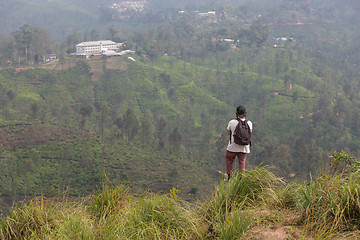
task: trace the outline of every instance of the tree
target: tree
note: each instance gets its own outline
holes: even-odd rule
[[[177,38],[184,39],[191,39],[195,33],[195,30],[193,26],[189,22],[185,21],[182,21],[174,25],[174,34],[175,34]]]
[[[298,92],[296,91],[294,91],[292,97],[292,102],[295,104],[299,97]]]
[[[360,123],[359,119],[360,117],[359,110],[357,109],[355,109],[352,113],[351,121],[350,125],[354,132],[356,136],[360,136]]]
[[[167,125],[167,122],[165,118],[161,117],[160,118],[157,122],[157,135],[159,148],[163,148],[164,146],[164,139],[165,129]]]
[[[84,129],[84,128],[86,121],[86,117],[89,117],[91,114],[93,110],[94,109],[90,106],[81,106],[79,112],[79,113],[81,116],[80,125],[80,129]]]
[[[38,103],[33,103],[31,106],[31,119],[35,120],[37,118],[39,111],[40,108]]]
[[[238,37],[240,38],[242,42],[250,46],[252,43],[256,43],[257,46],[260,46],[268,39],[269,29],[267,25],[264,25],[260,19],[258,19],[255,23],[251,25],[249,29],[242,29],[239,33]]]
[[[68,35],[67,39],[66,40],[66,52],[68,53],[72,53],[76,51],[76,44],[80,43],[80,37],[78,33],[76,31],[75,33]]]
[[[137,133],[139,128],[139,123],[134,111],[132,108],[128,108],[128,109],[125,114],[124,119],[123,125],[125,130],[125,134],[126,134],[128,140],[133,140]]]
[[[141,138],[140,140],[145,144],[149,144],[153,142],[153,136],[155,131],[153,123],[152,124],[153,118],[152,114],[150,111],[146,111],[143,117],[140,130],[141,134],[140,133]]]
[[[164,84],[167,90],[170,86],[171,84],[171,76],[165,72],[163,72],[160,74],[160,78]]]
[[[343,114],[348,115],[349,111],[348,107],[349,105],[343,97],[338,97],[337,101],[336,102],[334,107],[334,111],[335,115],[340,115],[338,114],[345,113]]]
[[[158,47],[154,42],[149,42],[151,43],[147,43],[144,47],[144,49],[148,56],[153,60],[157,59],[160,55],[161,51]]]
[[[104,105],[101,110],[100,123],[100,127],[102,142],[104,139],[104,127],[105,121],[109,114],[109,108],[105,105]]]
[[[43,29],[39,27],[32,27],[26,23],[25,25],[21,27],[19,31],[12,33],[12,35],[15,40],[19,63],[23,61],[20,59],[24,59],[24,62],[27,66],[32,58],[36,63],[41,61],[45,61],[45,55],[49,52],[51,47],[48,32]]]
[[[308,154],[307,153],[308,149],[308,145],[306,143],[306,139],[301,137],[297,138],[299,139],[296,139],[293,149],[294,153],[295,161],[294,160],[295,166],[295,170],[299,172],[307,172],[307,166],[306,168]]]
[[[169,137],[170,151],[178,153],[177,152],[179,151],[181,144],[182,137],[177,127],[176,126],[170,134]]]
[[[120,130],[123,126],[123,119],[120,117],[122,116],[118,117],[117,117],[114,122],[114,123]]]
[[[15,40],[11,37],[6,37],[0,36],[0,64],[3,65],[11,65],[15,59],[14,60],[16,50],[15,47]]]
[[[19,31],[16,31],[13,35],[17,43],[17,49],[18,49],[21,54],[22,52],[23,57],[25,57],[25,63],[27,66],[29,57],[29,51],[31,44],[33,40],[32,31],[30,25],[26,24],[22,26]]]
[[[8,195],[12,197],[14,197],[20,184],[18,175],[17,174],[18,165],[17,158],[14,153],[8,152],[4,152],[3,154],[2,152],[2,156],[0,159],[0,188],[2,191],[2,195]]]
[[[290,84],[291,76],[288,74],[287,73],[284,77],[284,89],[287,90],[289,89],[291,82]]]
[[[32,45],[34,53],[33,52],[34,56],[35,63],[41,62],[45,62],[46,55],[50,52],[51,47],[49,37],[49,33],[39,27],[35,27],[33,28],[32,28],[34,40],[34,42]]]
[[[174,88],[170,88],[168,91],[167,95],[170,100],[174,103],[176,103],[177,99],[176,89]]]

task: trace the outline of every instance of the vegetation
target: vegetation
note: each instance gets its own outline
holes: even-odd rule
[[[207,1],[150,1],[144,11],[131,10],[122,12],[109,8],[112,1],[85,0],[73,1],[6,1],[0,1],[0,21],[4,23],[0,40],[0,189],[1,213],[6,215],[1,234],[9,238],[61,238],[65,235],[86,238],[171,238],[175,239],[232,238],[253,234],[267,223],[283,225],[289,219],[275,216],[296,213],[295,231],[287,225],[283,229],[294,234],[293,238],[306,237],[323,238],[350,231],[355,235],[358,215],[358,162],[360,138],[359,105],[359,18],[356,14],[360,4],[350,1],[256,1],[238,1],[228,0],[215,3]],[[227,141],[225,127],[239,104],[247,106],[248,118],[254,122],[253,146],[247,162],[250,171],[226,185],[221,183],[212,191],[212,184],[220,178],[217,171],[224,168],[223,159]],[[137,51],[130,61],[127,57],[79,59],[70,56],[78,42],[106,39],[124,43],[123,48]],[[10,213],[9,205],[24,198],[26,203]],[[88,199],[79,200],[98,189],[101,182],[106,182],[99,191]],[[47,56],[54,52],[58,59],[48,63]],[[274,166],[273,171],[258,165]],[[198,207],[195,201],[205,197]],[[14,226],[9,219],[18,219]],[[197,11],[214,13],[200,15]],[[56,197],[65,191],[66,197]],[[48,227],[38,229],[38,223]],[[300,181],[291,182],[294,177]],[[79,202],[68,200],[76,198]]]
[[[299,180],[289,183],[274,175],[268,167],[260,167],[246,171],[243,175],[237,175],[228,182],[221,181],[215,188],[210,196],[195,203],[186,202],[178,196],[179,190],[175,188],[171,189],[168,194],[161,195],[150,192],[146,192],[139,196],[134,196],[125,185],[121,184],[116,186],[106,182],[96,193],[81,200],[69,201],[66,194],[49,199],[42,196],[33,199],[29,202],[13,208],[9,216],[3,218],[0,227],[0,235],[2,239],[71,239],[75,238],[100,239],[246,239],[250,238],[263,239],[285,238],[298,239],[353,239],[359,237],[358,223],[360,214],[359,190],[360,186],[358,171],[337,172],[333,174],[325,173],[315,179],[303,182]],[[331,159],[335,159],[341,153],[337,153]],[[273,235],[275,231],[280,235]]]
[[[208,179],[216,180],[216,170],[223,169],[223,157],[226,140],[224,134],[227,121],[233,117],[233,111],[239,102],[249,107],[249,117],[255,124],[254,146],[247,162],[255,166],[261,163],[277,166],[285,176],[295,172],[304,175],[311,171],[315,174],[327,156],[326,151],[343,149],[357,156],[359,136],[356,130],[356,105],[359,101],[356,95],[351,96],[337,95],[334,85],[322,89],[324,83],[311,73],[307,73],[301,69],[310,68],[306,62],[297,65],[289,74],[294,75],[294,79],[279,71],[279,78],[275,77],[277,64],[267,64],[272,58],[276,59],[277,49],[269,48],[259,52],[252,67],[247,65],[237,73],[237,65],[242,65],[242,61],[223,68],[212,69],[207,65],[224,63],[225,56],[237,61],[237,57],[248,51],[244,47],[240,52],[218,53],[218,60],[211,58],[201,65],[166,56],[161,57],[151,63],[140,56],[136,56],[137,62],[129,63],[126,59],[68,60],[62,64],[49,65],[58,69],[39,68],[18,71],[8,68],[0,72],[3,111],[2,118],[3,149],[1,153],[4,174],[2,189],[3,196],[42,194],[53,195],[71,185],[70,195],[82,195],[88,193],[100,182],[104,173],[112,175],[111,180],[119,183],[123,180],[134,182],[134,187],[141,192],[147,189],[146,179],[151,179],[150,175],[154,174],[162,178],[154,187],[163,191],[169,191],[173,185],[187,191],[206,188]],[[192,179],[191,174],[198,175],[188,169],[202,169],[201,180],[196,184],[182,182],[181,179]],[[301,79],[312,79],[314,86],[308,87]],[[269,68],[260,74],[255,72],[265,67]],[[160,170],[146,171],[156,166]],[[17,167],[21,165],[28,175]]]

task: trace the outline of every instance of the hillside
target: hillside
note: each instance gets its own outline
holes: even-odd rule
[[[192,194],[191,198],[210,193],[213,178],[218,177],[216,171],[193,157],[183,150],[176,150],[169,155],[172,147],[167,144],[161,148],[156,147],[158,141],[167,141],[167,137],[158,134],[153,122],[147,132],[148,139],[142,140],[125,131],[121,118],[128,108],[137,112],[138,118],[142,125],[146,124],[142,118],[142,111],[154,114],[161,109],[168,109],[169,113],[161,112],[166,118],[157,117],[166,123],[169,116],[174,116],[175,109],[161,99],[161,89],[154,92],[154,86],[145,87],[146,81],[136,89],[126,88],[124,92],[120,90],[115,94],[129,94],[126,101],[116,102],[114,91],[98,90],[104,86],[104,72],[102,60],[95,60],[88,63],[80,61],[59,66],[56,62],[36,69],[32,67],[16,69],[5,69],[1,72],[2,84],[4,114],[0,131],[0,139],[2,139],[1,165],[2,173],[1,196],[3,206],[11,206],[12,201],[40,194],[52,196],[69,187],[69,194],[73,196],[83,195],[92,191],[103,181],[107,179],[117,184],[125,182],[131,183],[133,191],[140,192],[150,188],[156,192],[164,192],[175,186],[183,191],[184,195]],[[116,59],[107,61],[105,71],[113,71],[120,68],[126,73],[130,73],[126,60]],[[103,130],[99,126],[105,101],[109,106]],[[91,106],[89,115],[82,117],[81,111],[89,106]],[[203,101],[213,101],[211,97],[202,96]],[[140,94],[146,99],[136,99]],[[140,73],[136,66],[134,73]],[[145,100],[151,96],[152,101]],[[123,79],[124,85],[128,79]],[[73,78],[79,79],[74,83]],[[189,90],[183,89],[184,94]],[[168,125],[163,128],[169,129]],[[150,142],[154,143],[147,147]]]
[[[2,168],[13,175],[3,175],[2,195],[8,199],[43,193],[50,195],[70,186],[70,194],[79,196],[90,192],[104,180],[104,173],[110,176],[109,180],[117,184],[127,180],[140,192],[149,188],[160,192],[169,191],[173,185],[187,193],[208,194],[214,181],[218,178],[217,170],[222,170],[226,139],[224,132],[228,120],[234,117],[234,109],[239,103],[248,107],[248,116],[254,123],[254,145],[248,160],[248,165],[256,166],[262,163],[276,166],[285,177],[297,173],[306,178],[309,172],[316,172],[332,149],[357,154],[360,132],[356,106],[359,101],[358,92],[339,86],[338,79],[355,72],[347,65],[336,65],[310,49],[301,49],[301,44],[294,42],[280,48],[238,46],[227,51],[209,52],[206,58],[191,56],[186,60],[169,56],[162,56],[152,59],[142,55],[135,55],[135,62],[122,58],[81,60],[69,58],[42,65],[14,68],[5,68],[0,72],[3,136],[4,144]],[[22,166],[25,161],[30,167],[26,176],[15,166]],[[71,165],[74,169],[74,176],[66,170]],[[357,78],[355,73],[346,81],[351,82]],[[50,178],[47,173],[60,172]],[[178,137],[170,141],[169,135]],[[62,163],[66,160],[68,165]]]
[[[214,184],[223,177],[217,172],[224,170],[224,155],[227,143],[226,126],[229,120],[235,117],[234,111],[237,105],[245,105],[248,111],[247,118],[254,122],[253,145],[247,160],[247,168],[254,169],[258,166],[274,166],[274,174],[287,181],[317,178],[329,167],[329,154],[333,150],[345,152],[355,157],[360,155],[359,87],[359,19],[356,14],[359,4],[348,1],[339,2],[335,1],[237,1],[229,0],[214,4],[201,0],[198,5],[176,5],[174,1],[154,0],[144,12],[129,11],[125,14],[106,11],[99,2],[108,5],[107,1],[36,0],[32,1],[0,1],[0,21],[5,23],[2,28],[8,36],[0,36],[0,199],[3,213],[8,214],[13,202],[38,196],[51,198],[65,192],[68,199],[79,199],[92,193],[104,183],[120,186],[127,185],[136,196],[149,192],[162,199],[159,194],[176,193],[173,187],[180,190],[179,198],[194,203],[213,194]],[[77,59],[70,55],[77,43],[98,37],[124,43],[123,49],[134,49],[133,61],[126,57]],[[333,225],[324,227],[316,222],[318,217],[304,213],[299,202],[293,203],[292,196],[284,196],[298,216],[307,217],[308,221],[294,231],[295,237],[314,229],[328,233],[338,227],[338,222],[358,218],[342,211],[320,212],[335,218]],[[265,227],[260,222],[277,222],[285,232],[291,232],[292,220],[284,208],[275,213],[285,218],[277,219],[271,213],[275,205],[264,209],[265,217],[258,217],[259,228]],[[58,59],[49,63],[43,63],[47,53],[57,53]],[[319,186],[317,181],[301,185],[301,191],[308,191],[307,186]],[[225,226],[219,221],[215,231],[218,237]],[[205,231],[211,226],[208,222],[197,231]],[[311,202],[309,196],[300,196],[303,202]],[[206,13],[203,17],[196,11],[196,7]],[[316,204],[306,210],[319,210]],[[255,215],[261,215],[262,210],[255,209]],[[230,214],[243,214],[242,209]],[[148,201],[139,197],[135,202]],[[295,187],[290,183],[285,189]],[[344,230],[342,225],[336,234]],[[216,13],[206,14],[211,9]],[[49,35],[57,39],[50,41]]]

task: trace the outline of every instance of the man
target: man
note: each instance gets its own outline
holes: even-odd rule
[[[231,175],[232,175],[233,163],[235,159],[235,157],[238,157],[239,167],[239,173],[241,173],[245,170],[246,154],[251,152],[250,151],[250,144],[248,145],[240,145],[234,142],[234,138],[233,135],[235,131],[236,126],[238,125],[239,121],[245,121],[246,111],[245,107],[243,106],[238,106],[236,110],[236,119],[231,120],[228,124],[227,129],[227,133],[230,138],[225,157],[226,169],[225,181],[229,180]],[[247,123],[250,129],[250,132],[252,132],[252,123],[251,121],[247,121]]]

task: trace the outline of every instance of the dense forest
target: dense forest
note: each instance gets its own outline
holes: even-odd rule
[[[0,20],[5,23],[0,36],[0,145],[0,195],[3,203],[43,194],[50,197],[67,190],[71,196],[82,196],[94,191],[104,179],[115,184],[126,182],[137,192],[148,190],[167,192],[173,187],[180,189],[189,200],[210,192],[216,179],[220,177],[216,170],[224,170],[223,159],[227,142],[226,123],[235,116],[235,107],[241,104],[248,108],[248,117],[254,124],[253,147],[246,166],[274,165],[279,175],[288,178],[295,175],[301,178],[321,172],[326,166],[329,153],[333,150],[346,152],[356,157],[360,155],[359,84],[359,18],[356,14],[360,4],[352,1],[256,1],[198,1],[197,5],[185,0],[180,6],[174,1],[150,1],[145,11],[116,12],[108,7],[111,1],[39,1],[0,1]],[[78,42],[105,39],[124,43],[123,48],[136,51],[132,61],[126,57],[83,59],[70,57]],[[47,63],[46,56],[51,53],[58,55],[56,60]],[[215,11],[214,15],[201,17],[196,10],[204,12]],[[29,9],[36,9],[37,15],[30,14]]]

